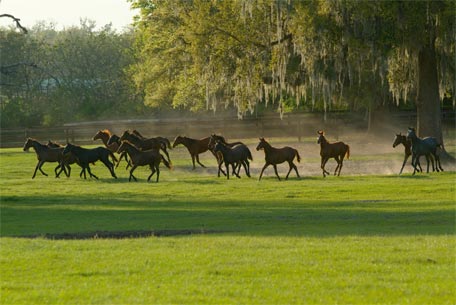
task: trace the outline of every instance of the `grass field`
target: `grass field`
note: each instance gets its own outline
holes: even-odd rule
[[[18,149],[1,149],[0,155],[1,224],[0,261],[1,304],[192,304],[196,303],[265,304],[454,304],[456,300],[455,171],[413,175],[357,175],[350,172],[356,162],[367,162],[368,156],[354,157],[342,172],[344,176],[323,178],[319,175],[305,174],[304,168],[314,166],[310,157],[299,167],[304,173],[302,178],[279,182],[274,178],[271,168],[261,182],[256,181],[262,160],[255,155],[254,178],[232,179],[216,178],[215,163],[208,154],[202,159],[209,168],[192,171],[186,151],[182,149],[170,151],[175,167],[173,172],[163,168],[159,184],[145,182],[148,172],[144,169],[137,169],[138,183],[128,182],[128,176],[122,165],[116,170],[120,179],[113,180],[102,163],[92,168],[101,180],[83,180],[78,177],[79,168],[73,166],[72,178],[54,179],[52,164],[43,166],[49,177],[38,174],[35,180],[31,179],[36,160],[34,153],[25,153]],[[395,157],[401,161],[399,152],[394,152],[388,157],[380,158],[379,163]]]

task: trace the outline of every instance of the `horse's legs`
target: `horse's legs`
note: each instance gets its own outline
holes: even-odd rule
[[[114,177],[116,180],[117,178],[116,174],[115,176],[114,168],[114,164],[109,161],[110,160],[106,158],[106,160],[101,160],[109,170],[113,178]]]
[[[250,174],[250,167],[249,162],[250,161],[246,160],[242,162],[243,165],[247,176],[250,178],[251,177]]]
[[[237,163],[232,163],[232,165],[233,175],[234,175],[238,178],[240,178],[239,174],[241,166],[241,162]]]
[[[83,175],[85,180],[86,178],[86,171],[85,167],[82,167],[82,169],[80,173],[80,177],[81,179]]]
[[[193,169],[194,171],[196,167],[195,166],[195,155],[192,154],[191,157],[192,159]]]
[[[437,172],[439,168],[442,172],[444,171],[441,165],[440,158],[438,154],[436,152],[434,155],[434,156],[435,157]]]
[[[427,173],[429,173],[429,155],[425,155],[425,156],[427,163]]]
[[[334,172],[334,176],[336,176],[341,163],[339,156],[334,157],[335,161],[336,159],[337,165]]]
[[[229,166],[227,165],[230,165],[226,162],[223,163],[225,163],[226,175],[227,179],[229,179]]]
[[[262,169],[259,177],[259,182],[261,180],[264,170],[271,164],[267,163],[266,163]]]
[[[91,178],[92,177],[93,177],[98,180],[98,177],[95,175],[91,173],[90,167],[87,163],[87,170]]]
[[[330,173],[329,172],[325,170],[325,166],[327,162],[330,159],[327,157],[322,157],[321,164],[321,168],[323,172],[323,177],[326,177],[326,173],[327,174],[329,175]]]
[[[156,180],[157,184],[159,181],[159,177],[160,173],[159,164],[156,165],[156,169],[157,175]],[[170,163],[171,163],[170,159],[169,162]]]
[[[161,149],[165,154],[167,158],[167,161],[171,164],[170,156],[169,155],[167,151],[166,146],[162,147]]]
[[[129,182],[131,181],[131,177],[132,178],[136,181],[137,181],[136,177],[133,175],[133,171],[137,168],[137,165],[133,165],[130,171]],[[151,177],[153,173],[154,172],[152,172]]]
[[[401,174],[406,163],[410,155],[406,154],[405,155],[404,160],[402,166],[400,170],[399,175]]]
[[[285,178],[285,180],[287,180],[292,169],[293,169],[292,164],[292,162],[288,161],[289,165],[289,170]]]
[[[343,162],[344,156],[343,154],[341,158],[340,157],[340,162],[339,167],[338,176],[340,176],[340,173],[343,166]]]
[[[298,178],[300,178],[300,176],[298,172],[297,167],[292,161],[288,161],[289,163],[289,170],[287,174],[286,179],[288,179],[288,177],[292,169],[294,169],[296,173]]]
[[[35,178],[37,170],[40,170],[43,175],[48,176],[47,174],[42,171],[41,167],[44,163],[44,161],[38,161],[38,165],[37,163],[33,176],[32,177],[33,180]]]
[[[281,180],[281,179],[278,173],[277,169],[277,165],[275,164],[273,164],[273,166],[275,173],[279,180],[280,182]]]
[[[199,160],[199,156],[197,153],[196,158],[196,160],[198,164],[200,164],[204,169],[205,167]]]

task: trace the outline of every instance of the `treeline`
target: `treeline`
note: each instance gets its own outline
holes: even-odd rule
[[[95,32],[93,23],[85,22],[79,27],[58,32],[46,26],[37,26],[26,35],[10,30],[1,30],[1,46],[2,126],[21,124],[36,124],[51,125],[68,121],[148,115],[155,111],[231,111],[241,116],[260,112],[267,107],[280,114],[289,111],[324,111],[341,110],[363,112],[370,121],[378,108],[406,106],[417,110],[419,134],[441,138],[441,107],[444,98],[454,105],[455,69],[456,5],[454,1],[330,1],[322,0],[300,1],[252,0],[217,1],[195,0],[129,0],[140,13],[131,32],[116,33],[107,27]]]
[[[127,69],[134,61],[133,47],[134,38],[133,31],[118,33],[108,25],[96,31],[94,22],[82,21],[80,27],[73,27],[58,31],[52,24],[38,24],[29,30],[27,35],[12,28],[0,30],[0,50],[1,56],[0,73],[1,127],[28,126],[50,126],[72,121],[134,116],[147,114],[150,110],[144,105],[142,96],[135,90]]]

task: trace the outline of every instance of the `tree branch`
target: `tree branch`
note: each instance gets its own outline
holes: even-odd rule
[[[28,33],[28,30],[20,24],[20,19],[13,16],[14,15],[8,14],[1,14],[0,17],[8,17],[14,20],[15,22],[17,27],[20,28],[23,33],[26,34]]]

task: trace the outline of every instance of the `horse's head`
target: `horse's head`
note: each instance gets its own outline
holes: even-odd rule
[[[216,142],[220,141],[224,141],[224,138],[220,136],[218,136],[215,134],[211,134],[208,145],[208,148],[211,150],[213,150],[215,146]]]
[[[174,149],[177,145],[182,144],[183,144],[183,141],[184,137],[183,137],[179,135],[179,136],[176,137],[172,146]]]
[[[94,141],[98,139],[102,139],[103,133],[101,130],[99,130],[92,139]]]
[[[326,140],[324,136],[324,131],[320,131],[322,130],[318,131],[317,132],[318,136],[319,135],[317,142],[317,144],[320,144],[326,141]]]
[[[63,155],[65,155],[69,153],[73,151],[71,150],[73,150],[75,146],[73,144],[69,143],[68,142],[64,148],[63,153],[62,151]]]
[[[23,151],[28,151],[30,147],[34,146],[33,145],[33,142],[34,140],[30,138],[27,138],[27,139],[23,147]]]
[[[264,138],[259,138],[260,141],[256,148],[257,152],[258,151],[265,148],[268,143]]]
[[[415,137],[417,137],[415,129],[416,128],[410,127],[408,129],[407,135],[407,139],[417,138]]]
[[[121,136],[119,140],[122,141],[127,140],[128,136],[129,138],[130,132],[129,134],[128,130],[125,130]]]
[[[222,151],[224,147],[224,144],[220,141],[216,141],[214,146],[213,151],[216,153]]]
[[[398,134],[396,134],[393,144],[393,148],[394,148],[398,145],[402,143],[404,143],[405,139],[405,136],[400,133]]]

